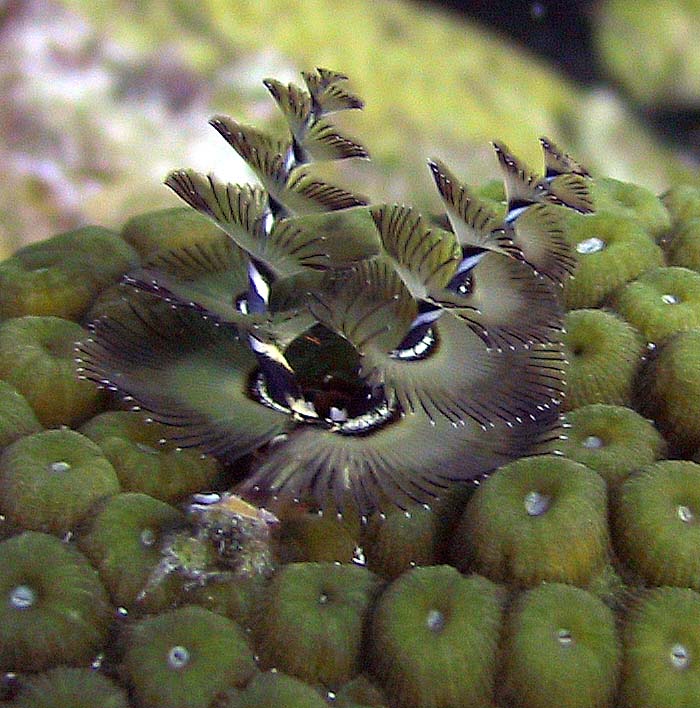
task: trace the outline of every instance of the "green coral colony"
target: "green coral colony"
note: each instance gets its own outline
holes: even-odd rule
[[[700,705],[700,573],[697,555],[700,509],[698,269],[697,221],[700,189],[678,185],[661,198],[636,185],[596,177],[543,137],[544,175],[534,173],[499,143],[494,146],[505,189],[469,187],[439,159],[428,163],[444,213],[426,214],[400,204],[374,204],[315,175],[316,162],[369,157],[365,148],[332,123],[335,114],[364,107],[343,74],[321,69],[303,73],[305,87],[265,80],[290,129],[278,137],[218,115],[210,123],[256,173],[260,185],[234,185],[184,169],[171,173],[165,183],[190,206],[135,216],[119,234],[92,226],[23,248],[0,267],[0,546],[2,703],[12,706],[119,706],[184,708],[241,705],[616,707]],[[71,370],[71,348],[77,339],[77,378]]]

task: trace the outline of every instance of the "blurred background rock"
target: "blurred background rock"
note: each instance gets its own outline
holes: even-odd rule
[[[90,222],[116,227],[134,213],[179,203],[161,183],[169,169],[187,166],[234,181],[253,179],[236,155],[206,123],[212,113],[227,112],[243,122],[284,127],[260,79],[268,76],[299,82],[299,70],[321,65],[346,72],[367,104],[364,112],[347,116],[343,126],[368,146],[375,161],[341,165],[333,177],[376,200],[402,200],[424,208],[439,208],[424,160],[432,156],[443,158],[469,181],[478,182],[499,175],[488,140],[498,138],[539,168],[538,135],[547,134],[595,171],[662,190],[679,180],[696,181],[700,141],[700,0],[592,0],[585,2],[410,2],[406,0],[198,0],[0,0],[0,155],[3,177],[0,183],[0,258],[25,243]]]

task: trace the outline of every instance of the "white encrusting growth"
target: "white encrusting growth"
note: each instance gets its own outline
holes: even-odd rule
[[[599,252],[605,249],[607,245],[605,241],[597,237],[592,237],[579,242],[576,246],[576,251],[580,254],[587,255]]]

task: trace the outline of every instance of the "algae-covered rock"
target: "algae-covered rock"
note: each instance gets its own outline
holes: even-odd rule
[[[224,2],[154,2],[125,13],[117,0],[96,4],[80,0],[47,0],[52,12],[43,14],[31,6],[5,39],[7,69],[3,93],[14,99],[3,106],[5,121],[16,129],[23,153],[9,155],[0,192],[0,207],[9,248],[92,220],[115,227],[133,214],[176,205],[159,183],[173,165],[188,164],[222,174],[235,183],[248,178],[240,163],[227,158],[214,131],[200,130],[201,119],[219,111],[237,111],[248,122],[274,119],[262,102],[265,90],[257,82],[270,74],[290,81],[300,66],[332,66],[349,74],[373,108],[371,115],[349,117],[353,132],[371,134],[370,152],[381,167],[381,173],[362,164],[342,173],[356,182],[381,189],[385,199],[424,199],[429,173],[416,168],[413,155],[450,157],[460,169],[470,167],[470,180],[477,182],[495,175],[495,164],[485,142],[498,136],[537,165],[537,137],[543,133],[567,141],[587,166],[664,189],[676,174],[691,175],[610,92],[587,91],[562,78],[545,63],[475,23],[431,7],[392,0],[378,4],[365,0],[339,5],[331,0],[266,0],[240,9]],[[62,62],[56,62],[51,49],[57,36],[62,47]],[[523,22],[538,23],[524,7]]]
[[[700,8],[694,0],[606,0],[597,7],[594,34],[598,51],[608,71],[636,101],[645,106],[663,106],[696,107],[700,102],[700,52],[694,39],[700,32]]]

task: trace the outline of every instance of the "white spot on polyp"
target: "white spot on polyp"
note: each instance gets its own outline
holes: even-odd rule
[[[189,651],[186,647],[179,645],[175,645],[169,651],[167,657],[168,665],[171,669],[178,670],[182,669],[189,663],[190,657]]]
[[[71,465],[64,461],[57,461],[49,464],[49,472],[54,473],[61,473],[69,471],[71,469]]]
[[[677,508],[677,513],[680,520],[685,523],[692,523],[694,520],[694,515],[691,509],[687,506],[683,505],[679,505]]]
[[[586,239],[577,244],[576,250],[579,254],[586,255],[596,253],[602,251],[607,245],[605,241],[597,237],[592,237],[587,239]]]
[[[32,588],[26,585],[19,585],[12,590],[9,598],[10,604],[14,609],[23,610],[31,608],[36,603],[36,594]]]
[[[444,627],[445,623],[445,618],[443,613],[436,609],[431,609],[428,613],[426,620],[426,624],[429,630],[435,633],[440,633]]]
[[[141,531],[140,538],[141,544],[146,547],[149,547],[154,545],[156,541],[156,535],[154,531],[150,528],[146,528]]]
[[[678,669],[686,669],[690,663],[690,652],[684,645],[677,643],[672,646],[670,652],[670,661],[673,666]]]
[[[661,297],[662,302],[665,304],[678,304],[681,300],[676,296],[672,294],[663,294]]]
[[[550,496],[544,495],[537,491],[532,491],[525,495],[524,502],[525,509],[528,515],[533,516],[539,516],[545,513],[549,509],[551,500]]]
[[[558,630],[557,635],[557,641],[563,646],[570,646],[573,642],[573,637],[570,631],[562,628]]]
[[[604,443],[602,439],[597,436],[592,435],[585,438],[582,443],[582,447],[589,449],[599,449],[603,447]]]

